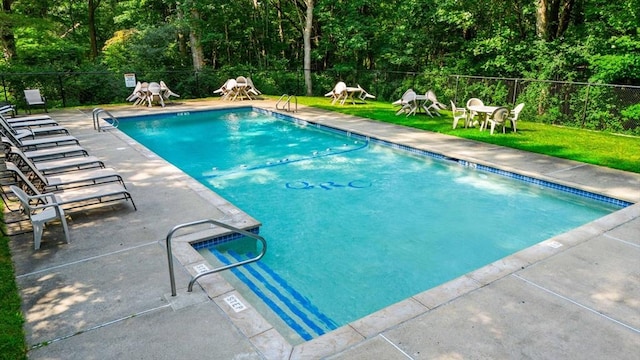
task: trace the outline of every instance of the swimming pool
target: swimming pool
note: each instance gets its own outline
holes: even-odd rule
[[[245,110],[203,112],[137,119],[122,119],[120,129],[156,153],[174,164],[262,222],[261,234],[269,241],[270,250],[262,262],[236,272],[243,285],[256,293],[276,292],[281,294],[263,301],[274,303],[279,310],[263,309],[295,320],[283,320],[302,340],[318,335],[424,290],[442,283],[543,240],[616,210],[619,206],[512,179],[428,154],[415,155],[416,151],[402,152],[354,134],[326,131],[302,122],[273,118],[266,112]],[[234,256],[235,249],[203,249],[220,262]],[[299,304],[297,310],[291,310],[289,303]]]

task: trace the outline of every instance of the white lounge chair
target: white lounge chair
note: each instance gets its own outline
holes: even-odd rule
[[[66,242],[70,244],[69,231],[63,208],[56,202],[55,195],[51,193],[30,196],[21,189],[14,185],[9,187],[19,200],[23,209],[28,215],[32,224],[34,241],[34,249],[38,250],[40,247],[45,224],[58,219],[61,221]],[[30,203],[35,200],[41,204],[33,205]]]
[[[46,97],[42,96],[39,89],[28,89],[24,90],[24,94],[28,112],[31,114],[31,108],[34,106],[43,106],[45,111],[48,112],[47,109]]]
[[[105,204],[109,202],[125,200],[131,202],[134,210],[138,210],[129,192],[119,183],[112,182],[103,184],[66,189],[54,192],[55,202],[66,209]],[[31,196],[43,196],[43,191],[32,183],[26,175],[12,162],[7,161],[5,162],[7,170],[14,174],[17,182],[20,183],[31,192]]]

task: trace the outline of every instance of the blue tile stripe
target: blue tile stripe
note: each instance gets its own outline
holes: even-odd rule
[[[189,244],[196,250],[206,248],[235,240],[236,240],[245,236],[239,233],[230,233],[223,235],[203,240]],[[259,234],[259,227],[254,227],[246,230],[247,231],[255,234]]]

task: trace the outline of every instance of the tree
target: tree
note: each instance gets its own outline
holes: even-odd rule
[[[2,14],[0,20],[0,33],[2,44],[3,56],[5,60],[9,61],[16,56],[16,52],[15,39],[12,26],[12,23],[10,19],[11,7],[13,0],[3,0]]]
[[[90,44],[90,59],[93,60],[98,57],[97,32],[96,31],[96,12],[100,4],[100,0],[88,0],[88,25]]]

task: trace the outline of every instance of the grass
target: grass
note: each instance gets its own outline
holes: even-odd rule
[[[508,127],[506,135],[500,132],[490,135],[488,131],[481,132],[474,128],[459,127],[452,130],[452,118],[449,111],[442,111],[443,116],[432,118],[424,114],[414,116],[394,115],[397,108],[389,103],[377,101],[372,101],[366,104],[359,104],[331,105],[328,98],[308,97],[297,97],[300,104],[395,124],[508,147],[602,166],[631,172],[640,173],[640,137],[622,135],[529,122],[523,117],[518,122],[518,133],[512,133]]]
[[[9,237],[2,235],[0,238],[0,359],[13,360],[26,359],[26,345],[23,327],[24,319],[21,310],[21,303],[15,278],[15,275],[9,247]]]

